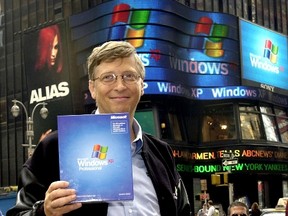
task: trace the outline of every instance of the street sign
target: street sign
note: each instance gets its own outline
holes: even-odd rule
[[[206,191],[207,189],[207,180],[205,179],[201,179],[200,181],[201,189],[202,191]]]
[[[202,201],[211,199],[210,198],[210,197],[209,193],[201,193],[200,196],[200,200]]]
[[[234,157],[233,153],[231,152],[224,152],[223,154],[223,158],[226,159],[230,159]]]
[[[225,166],[237,165],[238,163],[238,159],[236,158],[232,158],[234,159],[226,159],[222,160],[222,165]]]

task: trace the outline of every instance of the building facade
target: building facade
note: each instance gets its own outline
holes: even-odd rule
[[[247,203],[256,201],[263,207],[274,207],[279,197],[288,196],[287,176],[288,166],[288,119],[287,52],[287,33],[288,3],[284,0],[217,0],[213,1],[203,0],[177,1],[167,0],[141,3],[134,1],[118,1],[66,0],[40,1],[0,0],[0,100],[1,108],[0,186],[16,185],[20,170],[28,155],[27,148],[21,145],[26,143],[27,117],[32,117],[34,128],[34,136],[33,143],[37,143],[42,133],[49,129],[57,130],[57,115],[90,113],[96,107],[87,89],[87,71],[85,67],[86,58],[93,47],[108,40],[127,40],[135,46],[146,67],[145,93],[140,102],[136,115],[145,130],[168,142],[172,146],[178,169],[184,179],[195,213],[201,205],[201,201],[210,198],[227,208],[230,201],[243,198]],[[49,32],[57,32],[57,67],[53,65],[53,70],[38,59],[45,58]],[[15,118],[10,112],[13,98],[21,101],[28,111],[26,117],[20,105],[21,115]],[[49,114],[45,120],[38,114],[40,107],[35,105],[46,101]]]

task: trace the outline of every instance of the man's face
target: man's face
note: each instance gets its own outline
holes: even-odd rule
[[[247,216],[246,208],[242,206],[235,206],[230,209],[230,215],[228,216]]]
[[[89,83],[89,88],[92,98],[96,100],[96,103],[100,113],[108,113],[129,112],[133,117],[138,103],[140,99],[144,92],[143,85],[143,81],[141,78],[136,82],[132,84],[127,84],[123,81],[121,76],[123,73],[132,72],[140,75],[136,68],[136,63],[134,58],[131,56],[126,58],[121,59],[117,59],[111,62],[103,62],[94,69],[94,79],[100,76],[105,73],[112,73],[118,76],[116,81],[110,85],[107,85],[103,83],[98,79],[94,81],[90,80]]]

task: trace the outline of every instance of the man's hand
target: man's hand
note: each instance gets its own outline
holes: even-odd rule
[[[46,192],[45,196],[44,207],[45,215],[48,216],[61,216],[66,213],[70,212],[77,209],[81,207],[83,205],[80,203],[73,203],[71,204],[70,202],[76,199],[76,191],[73,189],[67,189],[69,182],[63,181],[58,181],[51,183],[51,184]]]

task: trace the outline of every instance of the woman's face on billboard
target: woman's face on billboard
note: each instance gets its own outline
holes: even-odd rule
[[[50,59],[50,65],[53,66],[55,65],[58,52],[59,48],[58,37],[56,34],[53,40],[51,52]]]

